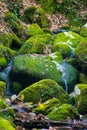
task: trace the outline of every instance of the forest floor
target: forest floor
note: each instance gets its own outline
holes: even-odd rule
[[[68,21],[69,23],[67,16],[66,18],[65,14],[61,14],[57,12],[52,13],[54,14],[50,14],[46,13],[46,16],[49,23],[49,25],[48,29],[53,30],[57,29],[64,26],[68,26]],[[0,0],[0,32],[2,32],[6,30],[9,30],[8,23],[7,23],[4,21],[5,13],[9,11],[7,6],[5,2],[2,1],[4,0]],[[22,15],[27,8],[32,5],[39,7],[41,6],[41,5],[37,3],[33,0],[23,0],[23,6],[20,10],[20,14]],[[77,17],[81,17],[86,20],[87,20],[87,16],[86,18],[87,12],[87,8],[85,6],[81,5],[79,11],[77,15]],[[26,24],[21,21],[22,25],[24,26],[28,25]]]

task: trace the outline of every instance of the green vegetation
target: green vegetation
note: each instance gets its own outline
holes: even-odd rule
[[[87,84],[77,84],[75,88],[76,97],[75,95],[75,97],[78,111],[80,114],[86,114],[87,112]]]
[[[13,128],[13,127],[9,122],[9,121],[4,119],[0,117],[0,130],[15,130],[15,128]]]
[[[8,22],[10,27],[15,34],[19,37],[21,37],[23,34],[23,28],[21,24],[20,25],[20,21],[14,13],[8,12],[5,14],[5,21]]]
[[[48,50],[48,52],[45,52],[45,51],[47,47],[49,48],[47,49],[51,49],[51,48],[48,47],[51,45],[52,43],[52,35],[50,34],[39,34],[41,35],[37,35],[33,36],[27,40],[25,42],[21,48],[20,47],[19,53],[23,54],[26,53],[36,53],[40,54],[44,53],[49,53],[49,51],[50,50]]]
[[[28,23],[32,23],[30,24],[35,23],[36,23],[41,27],[46,27],[47,26],[47,22],[45,14],[45,11],[41,8],[39,8],[35,6],[30,6],[30,7],[26,9],[23,16],[23,20]]]
[[[43,34],[43,31],[38,24],[34,23],[35,24],[28,25],[26,28],[26,33],[28,36],[32,36],[40,34]]]
[[[3,97],[4,99],[6,92],[6,83],[2,81],[0,81],[0,97]]]
[[[62,121],[66,119],[68,118],[66,117],[70,117],[72,119],[79,119],[79,115],[77,111],[76,111],[74,107],[71,107],[73,106],[68,104],[64,104],[62,105],[58,107],[57,107],[51,111],[48,115],[48,118],[54,120],[58,120]]]
[[[34,84],[33,84],[30,86],[26,88],[22,91],[20,93],[21,96],[23,94],[25,98],[23,99],[26,101],[30,102],[32,101],[33,103],[37,103],[41,100],[42,102],[47,101],[47,100],[52,98],[54,97],[60,100],[61,103],[71,103],[70,97],[69,96],[59,84],[53,80],[49,79],[43,79],[45,80],[40,80],[40,81]]]

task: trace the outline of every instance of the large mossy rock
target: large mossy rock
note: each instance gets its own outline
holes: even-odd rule
[[[87,114],[87,84],[78,84],[75,86],[74,93],[75,91],[75,96],[77,108],[80,114]]]
[[[10,107],[9,106],[9,105],[5,103],[4,99],[1,99],[0,97],[0,112],[1,110],[0,115],[1,117],[10,121],[11,123],[13,121],[14,117],[14,110]]]
[[[8,47],[14,50],[18,50],[21,46],[22,45],[22,41],[14,34],[8,33],[4,33],[0,35],[0,44],[4,46]]]
[[[20,22],[20,21],[15,14],[10,12],[6,12],[5,17],[5,21],[8,22],[9,26],[12,30],[18,37],[22,37],[23,35],[23,28]]]
[[[5,97],[6,93],[6,83],[2,81],[0,81],[0,97]]]
[[[12,73],[12,77],[11,75],[12,80],[19,82],[25,87],[35,82],[40,80],[41,79],[45,79],[49,78],[54,80],[60,84],[61,85],[65,86],[65,79],[67,83],[67,85],[69,85],[71,91],[73,89],[71,89],[77,82],[77,78],[78,74],[76,69],[72,66],[64,62],[62,65],[62,60],[60,54],[56,53],[53,54],[51,54],[47,56],[35,54],[29,55],[31,54],[20,55],[14,58],[13,62]]]
[[[23,18],[25,22],[29,23],[33,24],[31,23],[36,23],[41,27],[46,27],[47,26],[47,22],[44,10],[41,8],[33,6],[28,7],[26,10],[25,10]]]
[[[15,130],[15,129],[9,122],[9,121],[4,119],[0,117],[0,130]]]
[[[87,23],[81,28],[80,33],[80,35],[84,37],[87,37]]]
[[[71,103],[70,97],[69,96],[67,92],[65,92],[63,88],[53,80],[49,79],[45,79],[43,80],[39,80],[41,81],[37,82],[26,88],[18,94],[20,95],[24,95],[25,102],[26,101],[32,102],[34,103],[38,103],[40,101],[44,102],[45,101],[54,97],[60,100],[60,102],[65,103]]]
[[[27,35],[30,37],[31,36],[38,35],[39,34],[43,34],[43,31],[37,23],[33,23],[35,24],[31,24],[27,26],[25,30]]]
[[[66,104],[64,104],[62,105],[58,107],[57,107],[50,112],[47,116],[48,118],[54,120],[58,120],[62,121],[68,118],[69,117],[72,119],[79,119],[79,114],[78,113],[72,105]]]
[[[77,61],[79,66],[80,66],[80,70],[83,70],[86,74],[87,66],[87,38],[85,38],[76,48],[75,53],[77,57]]]
[[[9,48],[4,46],[0,46],[0,69],[4,68],[7,64],[11,57],[12,58],[15,54],[16,56],[16,51],[12,50]]]
[[[25,42],[21,48],[20,47],[19,54],[22,53],[20,54],[29,53],[39,53],[37,54],[49,53],[50,50],[51,52],[51,46],[50,48],[52,41],[52,35],[50,34],[40,34],[42,35],[37,35],[33,36],[27,40]],[[46,52],[47,51],[49,52]]]
[[[84,38],[77,34],[77,33],[69,31],[70,32],[63,32],[59,34],[57,34],[53,44],[52,50],[53,52],[57,51],[62,52],[60,53],[64,55],[62,56],[68,57],[66,56],[71,56],[72,54],[72,53],[76,47]]]

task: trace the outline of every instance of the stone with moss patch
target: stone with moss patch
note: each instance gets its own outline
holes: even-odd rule
[[[86,64],[87,60],[87,38],[85,38],[76,48],[76,49],[75,53],[79,60],[85,63],[83,64]]]
[[[5,97],[6,91],[6,83],[2,81],[0,81],[0,97]]]
[[[64,87],[65,89],[65,84],[64,79],[65,79],[69,88],[69,90],[72,90],[74,86],[77,82],[78,74],[77,70],[72,66],[68,64],[65,62],[64,61],[62,65],[62,61],[61,57],[57,57],[61,55],[54,54],[56,55],[48,55],[32,54],[26,54],[24,55],[20,55],[18,56],[13,60],[12,75],[11,77],[13,81],[16,81],[20,83],[25,87],[35,82],[41,80],[39,79],[44,79],[49,78],[54,80]]]
[[[27,101],[35,103],[39,102],[41,100],[42,102],[47,101],[47,100],[52,98],[54,97],[60,100],[60,102],[65,103],[71,103],[70,97],[69,96],[59,84],[53,80],[49,79],[45,79],[43,80],[39,80],[41,81],[37,82],[26,88],[22,91],[21,90],[20,95],[24,95],[25,99],[24,97],[25,101]]]
[[[75,91],[75,96],[77,108],[80,114],[86,114],[87,112],[87,84],[78,84],[75,86],[74,93]]]
[[[79,114],[78,113],[72,105],[66,104],[64,104],[62,105],[58,107],[57,107],[50,112],[47,116],[48,118],[54,120],[58,120],[62,121],[68,118],[69,117],[72,119],[79,119]]]
[[[80,35],[84,37],[87,37],[87,23],[83,26],[82,27],[80,31]]]
[[[21,24],[20,25],[20,21],[14,13],[8,12],[5,14],[5,21],[9,23],[9,25],[12,30],[18,37],[22,37],[23,33],[23,28]]]
[[[11,125],[9,121],[4,119],[0,117],[0,130],[15,130],[15,128]]]
[[[28,25],[25,30],[27,35],[30,36],[38,35],[39,34],[43,34],[43,31],[38,24],[34,23],[35,24]]]
[[[67,54],[70,55],[74,49],[75,47],[76,49],[76,47],[84,38],[79,35],[76,33],[70,31],[68,32],[63,32],[59,34],[58,33],[53,44],[53,51],[55,51],[56,50],[57,52],[57,45],[58,47],[58,51],[62,52],[60,53],[65,53],[67,56]],[[64,49],[65,47],[65,51]]]
[[[3,46],[0,46],[0,69],[1,69],[6,66],[11,57],[12,57],[17,54],[16,53],[16,52],[7,47]]]
[[[25,42],[21,48],[20,47],[19,53],[23,54],[24,53],[40,53],[38,54],[46,53],[46,54],[50,52],[48,51],[51,51],[52,38],[53,39],[51,34],[39,34],[41,35],[37,35],[33,36],[26,41]]]
[[[31,23],[36,23],[41,27],[46,27],[47,26],[47,22],[44,10],[41,8],[33,6],[28,7],[26,10],[25,10],[23,18],[25,22],[29,23],[33,24]]]
[[[14,34],[8,33],[4,33],[0,35],[0,41],[2,45],[10,48],[14,50],[18,50],[21,46],[22,45],[22,41]]]

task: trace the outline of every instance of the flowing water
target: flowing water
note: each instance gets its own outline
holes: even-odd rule
[[[65,68],[65,65],[67,64],[64,59],[63,64],[59,64],[58,62],[54,61],[53,61],[56,65],[57,69],[60,70],[61,74],[62,72],[62,77],[65,87],[65,91],[68,92],[68,86],[66,78],[67,76]]]
[[[10,74],[12,67],[13,60],[11,59],[6,68],[1,72],[0,73],[0,78],[4,81],[6,82],[6,94],[9,95],[11,94],[10,90],[11,82],[10,78]]]

